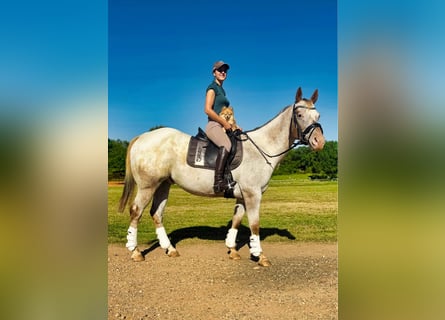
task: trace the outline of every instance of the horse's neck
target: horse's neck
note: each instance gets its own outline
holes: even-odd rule
[[[292,107],[288,107],[273,119],[261,127],[251,132],[250,135],[257,145],[265,152],[270,155],[276,155],[288,149],[296,137],[295,132],[291,127],[292,113]],[[277,161],[281,160],[284,155],[277,158]]]

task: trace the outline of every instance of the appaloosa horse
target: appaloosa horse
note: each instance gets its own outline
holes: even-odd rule
[[[241,258],[236,250],[236,237],[243,216],[246,212],[251,232],[249,248],[252,259],[263,266],[269,266],[271,262],[264,256],[260,243],[260,231],[259,216],[262,194],[267,188],[273,171],[288,151],[296,145],[295,140],[300,144],[307,144],[314,150],[321,150],[326,143],[321,126],[318,122],[320,116],[314,105],[318,98],[318,90],[315,90],[310,99],[302,98],[302,88],[298,88],[294,104],[286,107],[275,117],[259,128],[242,133],[243,145],[243,158],[241,164],[232,171],[233,178],[237,183],[234,188],[236,203],[231,227],[228,231],[225,243],[229,250],[229,256],[232,260]],[[215,194],[213,190],[214,172],[193,167],[186,163],[188,147],[191,136],[171,128],[162,128],[142,134],[131,141],[127,150],[125,184],[118,211],[123,212],[136,184],[137,193],[130,207],[130,225],[128,229],[126,246],[132,253],[131,258],[135,261],[141,261],[145,259],[137,247],[137,228],[143,212],[152,199],[152,204],[150,212],[156,228],[156,232],[161,248],[165,249],[169,256],[179,256],[177,250],[171,244],[162,222],[164,209],[166,205],[171,184],[175,183],[191,194],[211,197],[222,196],[222,194]]]

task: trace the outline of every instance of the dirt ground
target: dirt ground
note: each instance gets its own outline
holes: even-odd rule
[[[169,258],[159,247],[148,253],[144,262],[131,262],[129,251],[122,245],[108,245],[108,319],[176,319],[180,320],[209,319],[338,319],[337,280],[337,243],[262,243],[263,251],[272,263],[272,267],[260,267],[249,259],[249,250],[247,246],[240,248],[242,259],[237,261],[229,260],[224,243],[186,240],[176,246],[181,256],[177,258]],[[139,246],[141,251],[149,247]]]

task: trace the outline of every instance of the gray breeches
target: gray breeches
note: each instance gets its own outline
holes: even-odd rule
[[[227,135],[224,131],[222,126],[217,122],[213,121],[209,121],[207,125],[206,126],[205,131],[209,139],[219,147],[224,146],[226,150],[230,152],[231,146],[231,142],[228,136]]]

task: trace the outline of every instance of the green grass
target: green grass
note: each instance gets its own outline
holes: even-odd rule
[[[264,193],[261,205],[260,214],[261,238],[271,242],[286,241],[337,241],[337,195],[338,185],[337,181],[310,181],[306,175],[287,175],[273,177],[268,190]],[[198,197],[188,194],[177,186],[172,186],[167,206],[164,215],[164,225],[173,242],[191,238],[198,238],[204,240],[223,240],[232,217],[235,200],[231,199]],[[117,213],[118,202],[122,192],[123,186],[108,186],[108,243],[125,243],[129,220],[128,205],[124,213]],[[145,210],[138,228],[138,242],[147,244],[157,241],[153,223],[149,214],[149,205]],[[245,215],[238,238],[246,238],[250,233],[248,226],[247,216]]]

